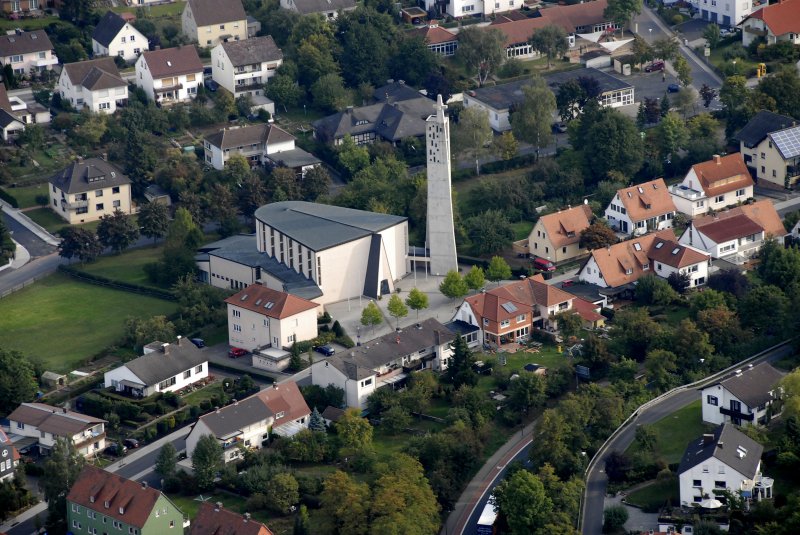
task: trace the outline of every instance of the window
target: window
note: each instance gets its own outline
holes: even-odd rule
[[[525,321],[525,315],[523,314],[519,315],[518,315],[516,320],[518,324]]]
[[[774,168],[772,171],[772,177],[776,177],[776,171]]]
[[[722,480],[717,480],[719,481],[715,481],[715,488],[719,489],[723,489],[727,488],[726,481]]]
[[[226,29],[225,28],[225,26],[226,25],[223,24],[219,25],[219,29],[222,30]]]
[[[183,375],[183,378],[186,379],[190,378],[192,373],[191,370],[186,370]]]
[[[709,473],[709,469],[708,465],[703,465],[702,468],[702,472],[705,473]]]
[[[484,326],[488,326],[489,324],[489,320],[486,318],[483,319],[483,324]],[[19,423],[18,425],[20,425]]]
[[[14,63],[21,63],[23,60],[23,56],[21,55],[12,55],[11,58],[11,62]]]
[[[98,108],[99,109],[101,110],[110,109],[110,103],[104,102],[106,103],[99,103]]]
[[[126,37],[124,36],[122,37],[121,38],[121,43],[126,43]]]
[[[765,159],[765,154],[766,153],[762,152],[760,154],[761,159]]]
[[[174,520],[170,520],[170,524],[169,526],[170,528],[174,528],[175,525]]]
[[[736,196],[738,197],[745,196],[746,194],[745,189],[740,189],[736,191]]]
[[[112,194],[116,194],[120,193],[120,188],[118,187],[113,187],[112,190]]]
[[[96,190],[95,193],[95,197],[102,197],[103,195],[103,190]]]
[[[241,325],[235,324],[233,326],[233,331],[238,333],[242,332]]]
[[[119,200],[114,200],[112,203],[114,208],[119,208],[121,205],[121,201]]]
[[[233,317],[237,317],[237,318],[241,317],[241,311],[237,310],[233,310],[232,313]]]
[[[103,211],[104,209],[104,205],[103,203],[99,203],[97,204],[96,205],[96,211]]]
[[[198,374],[202,372],[203,370],[203,365],[201,364],[195,367],[195,373]]]
[[[718,406],[718,399],[716,396],[708,395],[707,398],[707,402],[709,405]]]
[[[721,474],[725,474],[725,466],[726,465],[722,464],[718,467],[718,473]]]
[[[276,419],[279,419],[284,417],[285,416],[285,412],[283,411],[279,411],[276,415]]]
[[[695,479],[694,481],[693,479],[693,487],[701,487],[702,485],[702,484],[701,480],[699,480]]]
[[[135,41],[135,35],[131,35],[129,38],[130,43]]]
[[[287,342],[290,343],[294,343],[296,340],[296,336],[297,335],[293,334],[288,337],[287,338]]]
[[[510,320],[503,320],[500,322],[500,326],[503,327],[508,327],[510,324]]]
[[[371,378],[363,381],[362,381],[361,385],[362,387],[369,386],[372,384],[372,378]]]
[[[172,377],[159,383],[158,388],[159,386],[159,390],[163,390],[172,386],[176,384],[176,377]]]
[[[723,195],[719,195],[715,197],[715,202],[718,203],[724,202],[725,197],[724,194]]]

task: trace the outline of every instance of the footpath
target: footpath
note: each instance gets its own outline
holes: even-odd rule
[[[32,220],[19,209],[13,207],[8,203],[0,199],[0,209],[7,214],[13,219],[26,228],[40,239],[46,243],[53,246],[58,246],[60,240],[51,234],[45,229]]]

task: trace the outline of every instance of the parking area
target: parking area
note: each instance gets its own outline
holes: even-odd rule
[[[683,37],[691,42],[703,38],[703,33],[705,29],[711,22],[699,18],[689,20],[675,27],[675,30],[680,33]]]

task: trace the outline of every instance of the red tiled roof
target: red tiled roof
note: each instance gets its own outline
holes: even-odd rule
[[[645,273],[653,270],[647,253],[656,239],[667,241],[675,241],[675,235],[672,229],[666,229],[661,231],[618,243],[606,248],[595,249],[591,252],[592,256],[604,280],[609,287],[616,288],[635,281]],[[647,271],[643,269],[645,265],[649,265]]]
[[[517,301],[504,289],[506,287],[500,287],[489,291],[471,296],[465,299],[470,305],[476,315],[493,322],[499,322],[512,319],[522,313],[531,313],[531,307],[523,302]],[[513,307],[502,307],[509,304]],[[511,308],[510,312],[507,308]]]
[[[675,205],[663,179],[659,178],[651,181],[618,190],[617,193],[631,221],[636,222],[676,211]]]
[[[285,292],[274,290],[259,284],[253,284],[226,299],[225,302],[234,306],[246,309],[272,318],[283,319],[320,306],[318,304]]]
[[[584,320],[592,323],[604,319],[603,315],[597,312],[598,306],[581,298],[576,297],[573,302],[572,307],[581,317]]]
[[[440,44],[455,41],[457,40],[457,35],[446,29],[433,23],[428,25],[421,28],[416,28],[408,30],[408,34],[414,37],[422,37],[425,43],[429,45],[436,44]]]
[[[724,156],[714,156],[711,160],[693,165],[692,167],[706,195],[710,197],[748,187],[752,187],[754,183],[740,152]]]
[[[202,502],[196,516],[191,525],[188,535],[273,535],[271,531],[263,524],[224,508],[208,502]]]
[[[748,17],[763,20],[765,24],[775,36],[780,36],[789,33],[800,33],[800,0],[783,0],[778,3],[765,6],[753,13]]]
[[[312,414],[295,381],[288,381],[283,383],[273,385],[273,387],[262,390],[255,395],[264,403],[275,416],[273,427],[278,427],[284,424]],[[282,412],[284,413],[282,417],[277,416]]]
[[[777,213],[771,201],[765,200],[746,205],[739,206],[722,212],[696,217],[691,224],[699,231],[718,243],[724,242],[758,233],[763,230],[765,234],[775,237],[781,237],[787,234],[780,217]]]
[[[539,17],[521,19],[513,12],[499,16],[488,26],[503,32],[506,38],[506,47],[527,42],[535,31],[549,25],[559,26],[567,33],[574,33],[577,28],[604,22],[609,19],[603,14],[607,6],[607,0],[595,0],[572,5],[559,5],[547,8],[541,9]]]
[[[651,259],[675,268],[682,268],[702,262],[710,260],[710,255],[680,244],[677,241],[657,238],[651,245],[647,255]]]
[[[520,20],[497,20],[488,26],[488,28],[500,30],[505,35],[505,46],[508,47],[528,42],[535,31],[555,23],[549,18],[543,16],[536,18],[528,18]],[[574,31],[574,27],[570,32]]]
[[[590,226],[590,222],[592,215],[591,208],[587,205],[582,205],[571,208],[543,216],[540,219],[547,233],[547,236],[553,247],[557,248],[580,242],[580,233]]]

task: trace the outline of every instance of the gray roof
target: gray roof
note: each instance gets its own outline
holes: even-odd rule
[[[124,364],[128,369],[148,386],[153,385],[203,363],[208,360],[204,353],[193,344],[185,338],[181,338],[178,343],[170,344],[166,347],[137,358]]]
[[[317,135],[321,140],[330,142],[335,139],[341,138],[348,134],[353,135],[372,132],[384,139],[395,142],[410,137],[420,137],[425,135],[426,127],[426,120],[434,111],[434,102],[426,97],[418,95],[414,98],[396,101],[391,103],[381,102],[363,107],[351,108],[318,120],[312,123]]]
[[[406,221],[406,217],[370,212],[335,206],[299,201],[284,201],[265,205],[255,210],[255,217],[260,221],[314,251],[320,251],[374,234]]]
[[[294,6],[297,12],[301,14],[323,13],[325,12],[355,9],[356,5],[356,0],[294,0]]]
[[[748,122],[734,137],[749,147],[753,147],[759,144],[768,134],[788,127],[792,125],[796,122],[793,118],[769,111],[762,110],[752,117]]]
[[[770,133],[769,136],[778,149],[781,155],[784,160],[800,156],[800,126],[796,126],[779,131]]]
[[[0,109],[0,128],[6,128],[15,122],[19,123],[19,124],[23,125],[24,123],[14,115],[8,111],[4,109]]]
[[[707,441],[703,435],[691,441],[687,446],[677,473],[681,474],[703,462],[715,458],[749,479],[754,479],[763,451],[763,446],[738,430],[734,425],[726,423],[716,428],[712,436]]]
[[[376,88],[373,93],[373,97],[376,101],[383,102],[395,102],[419,98],[422,95],[415,89],[407,85],[401,79]]]
[[[295,137],[278,127],[271,124],[260,123],[241,127],[225,128],[207,136],[205,140],[212,145],[221,149],[237,148],[260,143],[279,143],[295,140]]]
[[[769,392],[773,390],[784,375],[765,361],[750,368],[746,368],[739,374],[734,374],[718,383],[751,408],[759,406],[773,399]]]
[[[71,83],[76,86],[81,86],[91,91],[119,87],[127,87],[127,82],[121,78],[119,71],[113,58],[109,57],[103,57],[96,59],[77,62],[64,65],[64,68]]]
[[[367,369],[374,370],[404,356],[418,354],[420,350],[448,343],[455,339],[455,334],[437,320],[430,318],[417,324],[408,326],[397,332],[392,332],[353,348],[340,355],[344,361]]]
[[[242,20],[246,20],[246,13],[240,0],[189,0],[186,7],[191,9],[197,27],[224,23]]]
[[[234,66],[241,66],[259,63],[279,60],[283,59],[283,54],[280,48],[278,48],[271,36],[261,36],[238,41],[232,41],[221,44],[226,54]]]
[[[109,10],[106,13],[97,24],[92,35],[92,39],[97,42],[108,48],[109,45],[119,32],[127,23],[121,16]]]
[[[76,160],[59,173],[50,178],[49,182],[67,194],[87,192],[105,188],[131,184],[130,180],[117,167],[103,159],[95,158],[91,158],[84,160]]]
[[[522,88],[531,84],[531,79],[524,79],[505,84],[475,89],[472,93],[476,99],[498,110],[504,110],[522,102],[524,96]],[[598,81],[601,93],[631,88],[631,85],[611,75],[593,68],[583,68],[549,74],[543,77],[551,91],[557,93],[559,87],[568,81],[584,77],[592,78]]]
[[[251,396],[237,403],[229,405],[219,410],[204,415],[201,419],[209,428],[217,438],[226,438],[237,433],[244,427],[251,425],[260,419],[267,419],[274,415],[258,396]],[[259,415],[263,415],[263,417],[259,419]]]
[[[479,327],[471,324],[462,320],[454,320],[443,324],[446,328],[455,334],[462,336],[476,332],[480,330]]]
[[[44,30],[36,30],[32,31],[15,33],[11,35],[0,35],[0,57],[5,57],[17,54],[24,54],[43,51],[53,50],[53,46]]]
[[[295,149],[271,153],[267,155],[267,158],[278,165],[282,165],[291,168],[295,168],[319,164],[321,161],[313,155],[299,148],[295,148]]]
[[[375,372],[369,368],[361,366],[348,359],[350,358],[339,355],[335,355],[324,360],[325,364],[321,366],[332,366],[344,374],[349,380],[361,380],[375,375]]]

